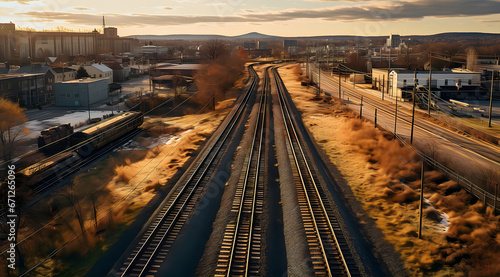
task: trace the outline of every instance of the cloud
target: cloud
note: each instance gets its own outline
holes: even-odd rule
[[[72,9],[82,11],[88,11],[92,10],[92,9],[84,7],[75,7]]]
[[[479,20],[479,22],[488,23],[500,23],[500,20]],[[492,25],[487,25],[490,26]]]
[[[17,3],[26,5],[27,4],[30,2],[39,1],[37,0],[2,0],[2,2],[17,2]]]
[[[173,10],[173,8],[171,7],[163,7],[163,9],[168,10]]]
[[[115,26],[140,26],[151,25],[155,26],[170,25],[182,25],[199,23],[244,22],[252,23],[263,22],[287,21],[297,19],[320,19],[328,21],[382,21],[405,20],[417,20],[426,17],[450,18],[500,14],[500,5],[498,1],[490,0],[471,1],[467,0],[422,0],[410,2],[400,1],[368,3],[352,6],[339,6],[330,8],[308,9],[290,9],[282,11],[221,16],[208,15],[204,16],[134,14],[107,14],[106,18],[111,18]],[[100,16],[90,14],[55,12],[41,12],[33,11],[20,14],[22,15],[36,18],[56,21],[63,20],[70,24],[86,25],[99,21]]]

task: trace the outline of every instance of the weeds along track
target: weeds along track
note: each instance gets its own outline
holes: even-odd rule
[[[219,254],[215,272],[215,276],[263,276],[260,272],[261,248],[262,237],[260,219],[259,215],[263,212],[265,181],[265,146],[268,127],[266,116],[269,110],[269,105],[268,100],[270,92],[270,80],[268,71],[266,68],[260,99],[255,127],[253,131],[251,146],[245,158],[244,170],[240,176],[232,206],[230,220],[225,230],[221,247]]]
[[[194,163],[181,179],[183,183],[177,185],[170,197],[151,221],[149,226],[145,227],[145,231],[140,237],[135,247],[126,260],[119,264],[115,270],[116,275],[123,276],[149,276],[157,274],[162,263],[168,254],[173,243],[201,198],[205,187],[209,183],[210,178],[216,167],[226,147],[245,108],[247,103],[256,90],[258,83],[258,76],[251,65],[249,69],[252,79],[249,87],[242,99],[236,108],[228,115],[229,119],[217,137],[210,142]]]
[[[296,127],[295,118],[290,108],[285,95],[287,92],[283,82],[276,69],[274,67],[272,70],[277,90],[279,102],[284,122],[286,132],[287,148],[290,158],[295,185],[297,189],[299,206],[306,235],[314,275],[319,276],[361,276],[356,264],[352,256],[351,252],[337,220],[315,173],[312,168],[312,164],[303,146],[304,143],[299,135]]]

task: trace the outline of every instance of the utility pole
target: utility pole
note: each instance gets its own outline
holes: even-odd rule
[[[395,114],[395,118],[394,131],[394,135],[396,138],[397,118],[398,107],[397,94],[396,96],[396,101]]]
[[[305,53],[306,57],[306,77],[307,77],[309,76],[308,71],[308,62],[309,64],[308,59],[308,48],[306,48],[306,55]]]
[[[411,135],[410,142],[412,145],[413,141],[414,128],[415,112],[415,105],[416,100],[415,96],[417,83],[417,73],[415,69],[414,78],[414,85],[412,97],[413,104],[412,113],[412,118],[411,131]]]
[[[91,123],[91,119],[90,106],[90,92],[87,88],[88,103],[88,108],[89,120],[89,124]]]
[[[363,95],[361,96],[360,109],[360,120],[362,118],[362,114],[363,100]]]
[[[355,89],[356,77],[356,72],[354,72],[354,76],[353,79],[354,77],[353,82],[353,89]]]
[[[418,239],[421,239],[422,235],[422,228],[423,210],[423,199],[424,181],[424,169],[425,161],[422,161],[421,172],[421,184],[420,197],[419,216],[419,222],[418,235]]]
[[[385,87],[385,75],[383,75],[382,88],[382,100],[384,100],[384,95],[385,91],[384,93]]]
[[[391,65],[392,53],[392,41],[391,41],[389,49],[390,50],[389,53],[389,69],[391,69]]]
[[[431,85],[432,67],[432,52],[430,56],[430,60],[429,75],[428,97],[428,115],[430,118],[431,101]]]
[[[492,102],[493,98],[494,80],[494,70],[492,70],[492,75],[491,86],[490,97],[489,110],[489,114],[488,127],[493,127],[491,126],[492,112]]]
[[[339,67],[339,100],[341,97],[341,72]]]
[[[318,95],[322,94],[321,93],[321,70],[320,63],[318,63],[318,88],[319,92],[318,90]]]

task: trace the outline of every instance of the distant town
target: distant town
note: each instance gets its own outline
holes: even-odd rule
[[[414,82],[410,75],[416,69],[420,82],[416,85],[428,86],[428,70],[433,69],[431,87],[436,95],[445,99],[476,99],[487,98],[492,71],[499,71],[500,48],[497,43],[500,39],[500,35],[468,33],[408,37],[392,34],[387,38],[379,37],[364,37],[332,36],[290,39],[284,39],[255,33],[236,37],[210,36],[138,36],[149,40],[126,37],[119,37],[117,28],[104,26],[91,32],[17,30],[15,23],[0,23],[0,80],[0,96],[8,98],[27,108],[35,108],[50,105],[74,107],[86,106],[88,101],[95,103],[107,99],[106,92],[112,94],[116,84],[141,74],[148,74],[152,77],[164,76],[166,71],[182,71],[182,75],[192,78],[197,66],[185,66],[174,69],[173,64],[200,64],[199,47],[204,39],[222,39],[233,48],[242,48],[247,51],[250,58],[272,58],[279,59],[313,57],[319,59],[324,70],[333,71],[334,64],[341,63],[347,67],[346,72],[354,70],[371,75],[370,80],[357,78],[356,82],[371,82],[373,87],[393,97],[409,98]],[[91,94],[94,99],[87,97],[88,92],[74,94],[62,93],[77,79],[83,78],[77,73],[81,66],[92,80],[101,92]],[[497,96],[499,83],[495,83],[495,89]],[[181,38],[195,38],[187,41]],[[98,81],[106,78],[106,82]]]
[[[403,35],[387,31],[385,36],[330,35],[305,37],[282,37],[253,32],[236,36],[208,35],[147,35],[148,29],[137,35],[119,37],[119,29],[107,25],[105,16],[89,31],[80,32],[61,26],[49,31],[18,27],[15,22],[0,22],[0,270],[5,268],[6,276],[430,276],[500,276],[500,190],[500,33],[444,33],[429,35]],[[257,22],[249,10],[243,16],[185,16],[186,22],[229,20],[228,25],[248,17]],[[138,15],[110,15],[116,22],[129,18],[150,23],[156,19]],[[283,1],[284,14],[301,14],[298,20],[310,17],[309,12],[288,10],[289,1]],[[324,13],[340,11],[337,6],[316,11],[324,23]],[[35,13],[36,17],[62,18],[61,13]],[[283,14],[265,13],[273,22],[280,22]],[[68,20],[87,22],[71,12]],[[117,26],[133,28],[144,25],[123,23]]]

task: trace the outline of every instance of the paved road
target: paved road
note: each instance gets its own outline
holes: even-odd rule
[[[479,185],[487,181],[481,173],[489,169],[496,171],[500,171],[500,147],[471,138],[463,136],[422,119],[416,118],[414,132],[414,145],[427,154],[432,156],[441,162],[453,168],[458,173]],[[376,96],[364,89],[354,88],[352,83],[342,80],[341,89],[344,93],[345,102],[349,99],[348,105],[355,111],[360,111],[360,102],[359,98],[362,94],[364,100],[363,111],[363,117],[374,120],[375,105],[377,108],[377,123],[386,130],[393,131],[396,125],[397,133],[409,142],[411,131],[411,104],[399,102],[398,118],[396,124],[394,115],[395,105],[391,100],[387,101],[382,101],[380,96]],[[323,91],[330,93],[334,96],[338,98],[338,76],[331,76],[327,74],[321,74],[321,87]],[[319,76],[315,71],[315,81]],[[405,106],[408,110],[401,109],[401,106]]]

